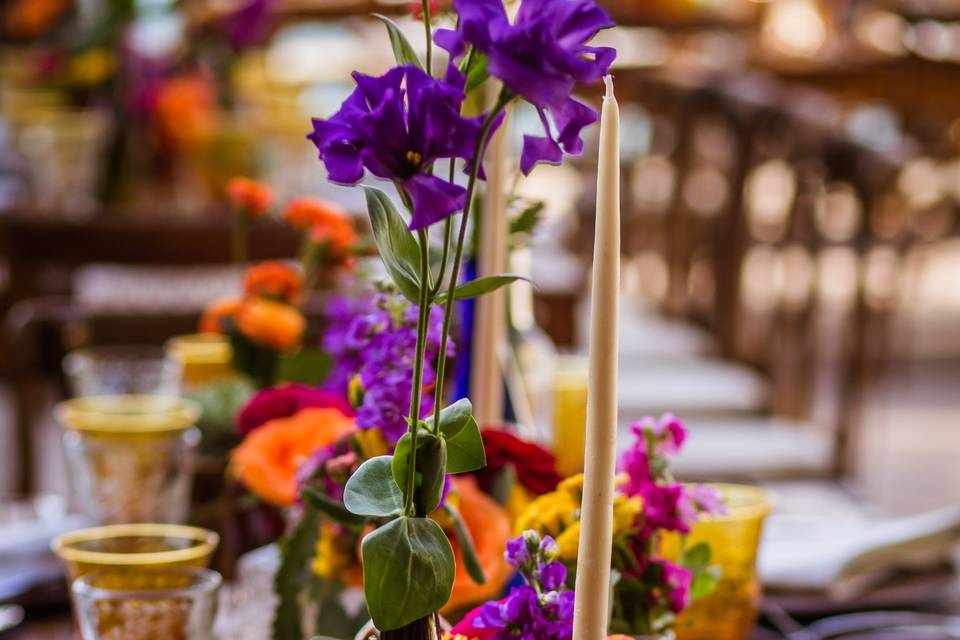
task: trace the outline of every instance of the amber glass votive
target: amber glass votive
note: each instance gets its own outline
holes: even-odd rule
[[[557,368],[553,382],[553,410],[554,446],[557,470],[561,477],[567,477],[583,471],[584,456],[589,363],[585,357],[575,356],[560,356],[557,361]]]
[[[182,522],[189,511],[193,461],[200,434],[193,426],[200,414],[196,403],[177,397],[145,395],[116,395],[78,398],[60,403],[54,412],[63,429],[63,440],[71,487],[82,511],[104,525],[137,522]]]
[[[107,570],[87,574],[74,581],[71,587],[72,600],[83,640],[211,640],[217,608],[217,596],[222,580],[220,574],[207,569],[171,567],[133,575]]]
[[[87,528],[61,535],[52,542],[51,548],[65,565],[70,580],[98,571],[109,571],[116,579],[111,584],[116,588],[134,588],[140,574],[177,567],[203,568],[207,566],[219,542],[219,536],[215,532],[201,528],[174,524],[138,523]],[[130,587],[123,578],[124,575],[130,576]]]
[[[182,384],[184,391],[189,392],[215,382],[237,377],[232,365],[233,350],[229,340],[223,335],[206,333],[177,336],[167,341],[165,348],[167,357],[182,368]]]
[[[725,514],[707,518],[695,524],[688,538],[688,547],[704,542],[710,544],[712,552],[712,564],[719,567],[721,574],[714,590],[708,595],[691,603],[677,618],[675,628],[677,640],[746,640],[756,620],[761,591],[756,564],[763,524],[772,507],[770,493],[758,487],[733,484],[712,484],[721,494],[727,510]],[[675,559],[679,550],[677,536],[667,536],[663,542],[664,556]]]

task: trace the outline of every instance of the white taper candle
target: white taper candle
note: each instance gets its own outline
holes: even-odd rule
[[[606,89],[601,110],[594,253],[592,281],[589,369],[583,498],[581,513],[581,532],[578,552],[573,640],[602,640],[606,638],[608,621],[617,417],[618,327],[620,248],[620,175],[619,108],[613,93],[612,77],[604,77]]]

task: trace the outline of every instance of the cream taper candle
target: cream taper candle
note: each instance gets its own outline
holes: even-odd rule
[[[594,253],[592,280],[590,343],[584,479],[580,537],[577,567],[573,640],[603,640],[607,634],[609,599],[616,439],[620,241],[620,175],[619,108],[613,93],[612,77],[605,76],[606,89],[601,110]]]

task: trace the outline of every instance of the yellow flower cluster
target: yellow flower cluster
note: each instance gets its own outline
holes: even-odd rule
[[[557,541],[560,551],[560,558],[569,561],[575,560],[578,552],[580,528],[580,511],[583,489],[583,474],[578,474],[563,480],[554,492],[545,494],[534,500],[516,520],[515,531],[519,534],[528,529],[533,529],[542,535],[550,535]],[[624,533],[635,530],[641,523],[643,504],[641,497],[627,497],[618,493],[614,499],[614,512],[613,533],[614,539]],[[618,479],[618,483],[623,481],[622,477]]]
[[[338,535],[335,526],[329,523],[324,523],[321,527],[316,546],[316,553],[312,568],[317,576],[327,579],[342,579],[344,572],[355,564],[354,551],[354,542],[348,537]]]

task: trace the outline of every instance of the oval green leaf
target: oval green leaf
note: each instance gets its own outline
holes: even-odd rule
[[[479,428],[472,414],[462,429],[452,437],[446,438],[447,448],[447,473],[453,474],[469,472],[482,468],[486,465],[485,450]]]
[[[472,416],[472,404],[469,399],[464,398],[441,410],[440,415],[440,432],[448,439],[455,436],[467,425],[468,421]],[[434,424],[434,416],[430,416],[424,421],[428,428],[432,429]]]
[[[362,516],[387,517],[400,515],[403,509],[403,495],[392,474],[392,456],[378,456],[365,461],[347,481],[344,492],[344,505],[351,513]]]
[[[419,291],[420,253],[417,241],[408,229],[406,224],[391,201],[383,191],[372,187],[364,187],[371,226],[381,259],[391,278],[403,295],[415,304],[419,303]]]
[[[446,604],[452,591],[455,569],[455,560],[451,546],[441,527],[431,519],[402,517],[394,520],[366,536],[362,543],[362,557],[365,597],[369,613],[376,627],[382,631],[397,629],[437,611]]]

